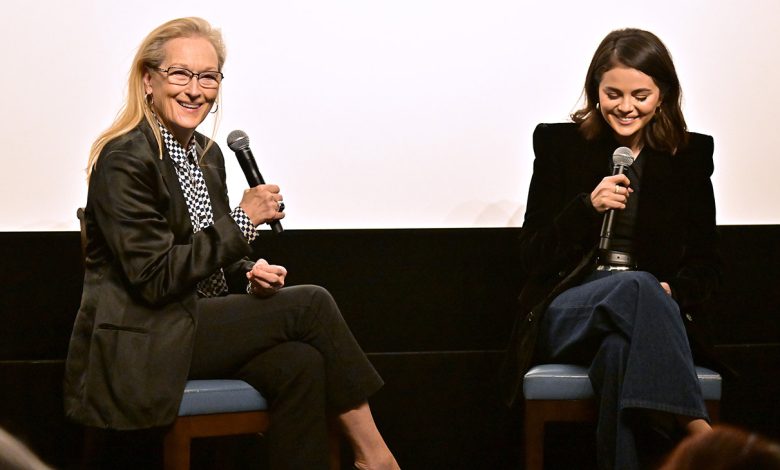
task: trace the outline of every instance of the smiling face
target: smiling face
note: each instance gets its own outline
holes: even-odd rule
[[[174,135],[181,145],[186,147],[196,128],[206,117],[218,95],[218,88],[203,88],[194,76],[187,85],[177,85],[169,83],[165,73],[155,70],[147,70],[144,76],[145,94],[151,94],[153,99],[153,107],[159,118],[169,131]],[[218,59],[217,52],[209,41],[202,37],[183,37],[169,40],[165,45],[166,56],[159,68],[179,67],[198,73],[208,71],[218,71]]]
[[[636,69],[619,65],[604,73],[599,84],[599,103],[602,116],[612,129],[618,142],[630,148],[636,156],[643,146],[641,131],[652,119],[661,103],[661,96],[659,88],[650,76]]]

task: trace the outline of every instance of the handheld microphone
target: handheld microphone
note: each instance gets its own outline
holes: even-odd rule
[[[254,187],[265,183],[254,158],[252,152],[249,147],[249,137],[244,131],[238,130],[234,130],[228,135],[227,140],[228,147],[235,152],[238,161],[250,187]],[[268,223],[274,233],[280,233],[284,230],[279,220],[274,220]]]
[[[630,149],[626,147],[619,147],[614,152],[612,157],[613,167],[612,176],[623,174],[634,162],[634,157]],[[605,214],[601,229],[599,245],[599,250],[609,250],[611,241],[613,221],[615,213],[614,209],[609,209]]]

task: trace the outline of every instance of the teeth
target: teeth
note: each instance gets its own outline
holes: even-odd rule
[[[180,105],[186,108],[191,109],[196,109],[200,106],[196,104],[195,104],[180,102],[179,103]]]

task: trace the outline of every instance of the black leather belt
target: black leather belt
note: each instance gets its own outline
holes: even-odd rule
[[[623,271],[636,269],[635,263],[631,254],[629,253],[611,250],[600,250],[598,257],[598,265],[597,270],[602,271]]]

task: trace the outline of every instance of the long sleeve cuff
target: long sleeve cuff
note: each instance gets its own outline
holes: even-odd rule
[[[257,238],[257,230],[243,209],[239,206],[234,209],[231,214],[232,217],[247,240],[249,244]]]

